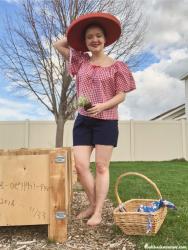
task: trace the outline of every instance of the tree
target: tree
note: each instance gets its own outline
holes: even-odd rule
[[[136,65],[135,55],[141,47],[146,23],[138,2],[134,0],[123,0],[121,1],[103,0],[28,0],[23,0],[21,10],[19,14],[19,20],[16,25],[7,14],[5,21],[6,33],[6,38],[0,40],[0,65],[6,75],[12,82],[17,91],[21,89],[26,94],[32,94],[53,114],[57,125],[56,136],[56,147],[63,147],[63,142],[64,124],[69,119],[73,118],[76,108],[76,97],[74,80],[67,72],[67,65],[64,59],[53,47],[53,43],[56,39],[60,39],[65,33],[70,23],[79,15],[90,12],[102,11],[109,12],[119,17],[122,24],[122,35],[119,40],[109,47],[106,52],[109,54],[113,54],[115,59],[128,60],[132,67]]]

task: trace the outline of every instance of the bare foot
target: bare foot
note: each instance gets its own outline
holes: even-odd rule
[[[78,219],[82,219],[90,217],[93,213],[94,211],[94,207],[93,206],[89,206],[88,208],[83,211],[82,211],[75,217]]]
[[[91,218],[87,221],[87,225],[91,226],[95,226],[101,223],[102,219],[101,214],[93,214]]]

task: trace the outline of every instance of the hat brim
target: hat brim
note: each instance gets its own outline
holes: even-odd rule
[[[106,40],[105,47],[113,43],[120,37],[121,33],[121,25],[118,19],[114,16],[108,13],[104,13],[98,12],[96,13],[91,13],[83,15],[74,20],[68,28],[67,33],[67,39],[70,46],[75,49],[79,51],[84,51],[82,52],[88,51],[88,48],[86,47],[84,34],[86,29],[88,25],[93,24],[97,24],[102,27],[105,31],[105,36]]]

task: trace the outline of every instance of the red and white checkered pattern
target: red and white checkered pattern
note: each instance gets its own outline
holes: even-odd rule
[[[113,65],[105,67],[98,66],[90,64],[90,56],[86,53],[74,50],[75,49],[70,48],[70,57],[68,65],[68,70],[71,75],[74,76],[76,75],[76,83],[77,97],[82,96],[87,97],[91,102],[93,106],[98,103],[103,103],[114,97],[117,93],[122,92],[129,92],[137,88],[131,72],[128,67],[124,62],[120,61],[116,61]],[[95,115],[95,118],[101,119],[118,120],[118,111],[117,106]],[[78,111],[81,115],[90,116],[83,108],[79,108]]]

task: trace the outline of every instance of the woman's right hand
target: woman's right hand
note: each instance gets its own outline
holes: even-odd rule
[[[59,39],[53,43],[53,46],[56,48],[60,47],[58,46],[68,47],[68,43],[67,38],[68,37],[64,36],[60,39]]]

